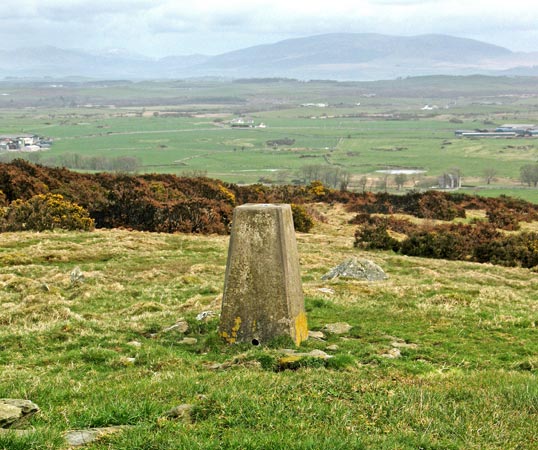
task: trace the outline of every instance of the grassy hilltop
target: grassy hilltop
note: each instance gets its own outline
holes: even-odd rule
[[[0,397],[30,398],[43,410],[30,421],[36,432],[22,438],[0,434],[0,449],[66,449],[63,434],[68,430],[117,425],[130,426],[84,447],[90,449],[233,449],[358,449],[363,448],[436,449],[530,449],[538,447],[536,420],[538,412],[537,354],[538,289],[535,273],[525,269],[401,256],[390,252],[360,252],[352,247],[355,227],[346,222],[352,217],[339,206],[316,205],[317,210],[328,218],[307,234],[297,234],[310,330],[321,330],[328,323],[348,322],[352,330],[341,336],[326,333],[326,340],[309,339],[300,351],[320,349],[335,356],[324,365],[308,359],[298,370],[277,371],[279,351],[287,343],[277,342],[267,347],[225,346],[216,338],[217,316],[198,322],[195,315],[203,311],[219,311],[228,237],[120,231],[17,233],[3,233],[0,249]],[[358,254],[377,262],[391,278],[375,283],[346,280],[323,282],[320,276],[346,258]],[[182,403],[192,403],[191,422],[162,418],[165,412]],[[190,324],[187,333],[167,329],[183,318]],[[84,279],[70,275],[79,266]]]

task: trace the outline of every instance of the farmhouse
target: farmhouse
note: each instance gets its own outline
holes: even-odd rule
[[[52,142],[36,135],[28,134],[24,134],[8,134],[0,135],[0,152],[31,152],[43,150],[50,147]]]
[[[239,118],[235,118],[230,121],[230,123],[231,127],[244,128],[252,128],[256,125],[254,125],[254,121],[255,120],[242,118],[241,117]]]

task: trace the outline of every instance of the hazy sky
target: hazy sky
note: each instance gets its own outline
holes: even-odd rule
[[[0,48],[32,47],[45,45],[90,50],[121,48],[150,56],[199,53],[214,54],[258,44],[275,42],[282,39],[334,32],[370,32],[397,35],[410,35],[436,33],[473,38],[500,45],[516,51],[538,51],[538,2],[533,0],[395,0],[62,0],[0,0]]]

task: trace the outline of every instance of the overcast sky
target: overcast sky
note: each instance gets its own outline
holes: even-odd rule
[[[500,45],[516,51],[538,51],[538,2],[530,0],[395,0],[0,0],[0,49],[51,45],[64,48],[78,48],[88,50],[119,48],[155,57],[177,54],[215,54],[259,44],[270,43],[289,38],[336,32],[370,32],[395,35],[411,35],[436,33],[473,38]]]

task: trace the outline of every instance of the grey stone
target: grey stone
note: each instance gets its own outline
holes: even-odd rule
[[[70,278],[71,284],[76,285],[84,282],[85,278],[85,277],[80,268],[77,266],[72,270],[70,274]]]
[[[352,326],[347,323],[343,322],[336,322],[338,323],[333,323],[325,325],[324,330],[332,334],[338,334],[336,335],[345,334],[349,332],[352,327]]]
[[[91,428],[93,429],[68,431],[65,435],[66,442],[73,447],[80,447],[95,441],[101,437],[112,434],[120,432],[125,429],[130,427],[128,426],[111,426],[113,427]]]
[[[290,336],[297,345],[308,338],[308,333],[299,266],[299,260],[290,204],[248,204],[235,208],[229,248],[219,333],[228,343],[247,342],[255,345],[269,341],[278,336]]]
[[[194,345],[199,341],[195,338],[190,337],[186,337],[180,341],[178,342],[181,344],[190,345]]]
[[[214,311],[208,310],[207,311],[203,311],[196,316],[196,320],[199,321],[205,322],[207,321],[216,315]]]
[[[0,399],[0,428],[7,428],[18,425],[39,411],[39,407],[34,403],[28,400],[20,399]]]
[[[286,354],[286,355],[303,358],[304,357],[311,357],[324,359],[328,359],[333,357],[334,356],[330,355],[323,351],[318,349],[315,349],[309,352],[298,352],[292,349],[283,349],[282,352]]]
[[[178,419],[186,423],[191,423],[192,421],[191,412],[194,406],[190,404],[182,404],[172,408],[164,414],[164,418]]]
[[[391,342],[391,346],[397,348],[416,349],[418,348],[418,345],[413,343],[407,343],[403,341],[393,341],[395,342]]]
[[[331,280],[339,277],[371,281],[380,281],[388,278],[387,274],[376,264],[369,260],[360,258],[353,257],[345,261],[332,269],[326,274],[322,276],[322,280]]]
[[[161,331],[166,332],[174,331],[185,334],[184,333],[188,332],[189,328],[188,324],[185,320],[181,319],[180,320],[171,326],[164,329]]]
[[[325,339],[325,335],[323,332],[319,331],[309,331],[308,333],[308,337],[314,339],[320,340],[324,340]]]
[[[339,346],[335,344],[333,344],[328,346],[327,345],[326,350],[333,351],[337,351],[339,348]]]
[[[393,348],[388,351],[388,352],[381,355],[381,357],[387,358],[390,359],[396,359],[401,357],[401,353],[399,349],[397,348]]]
[[[142,347],[142,343],[138,341],[134,340],[129,342],[128,341],[127,345],[137,348],[138,348]]]

